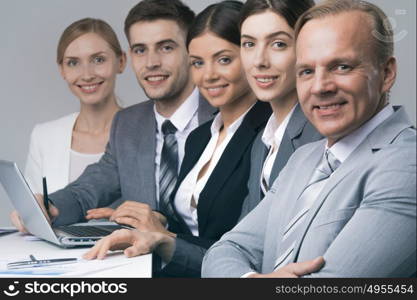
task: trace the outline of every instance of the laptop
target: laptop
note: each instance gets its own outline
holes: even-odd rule
[[[25,226],[29,232],[38,237],[52,243],[62,247],[90,246],[94,245],[96,241],[109,234],[115,230],[123,228],[129,228],[113,222],[105,222],[104,224],[96,223],[79,223],[66,226],[52,227],[49,223],[30,188],[15,162],[0,160],[0,181],[4,188],[12,204],[19,214]]]

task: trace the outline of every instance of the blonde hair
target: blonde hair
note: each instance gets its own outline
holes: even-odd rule
[[[116,34],[109,24],[102,20],[98,19],[88,18],[84,18],[73,23],[66,28],[62,34],[58,43],[57,52],[57,63],[62,64],[64,56],[65,51],[71,42],[83,35],[89,33],[96,33],[106,41],[115,53],[117,57],[121,57],[123,54],[119,41]]]

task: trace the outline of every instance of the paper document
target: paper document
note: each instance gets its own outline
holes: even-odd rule
[[[114,268],[132,263],[133,259],[126,258],[122,252],[111,254],[103,260],[85,260],[79,255],[77,263],[38,267],[32,267],[21,269],[13,269],[11,270],[7,269],[7,264],[13,261],[7,260],[0,260],[0,276],[21,277],[34,277],[38,276],[45,277],[55,277],[59,276],[64,277],[78,277]],[[28,260],[24,256],[21,260]],[[14,258],[13,262],[17,261]]]

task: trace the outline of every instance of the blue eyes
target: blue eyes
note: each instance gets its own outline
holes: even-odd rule
[[[93,58],[93,62],[96,64],[100,64],[105,62],[106,61],[104,57],[100,56],[95,57]]]
[[[250,48],[254,46],[254,43],[253,42],[245,41],[247,42],[242,42],[241,47],[246,48]]]
[[[192,61],[191,64],[193,67],[198,68],[202,67],[204,63],[200,60],[194,60],[196,61]]]
[[[103,56],[96,56],[92,58],[91,61],[94,64],[99,65],[105,62],[106,60],[107,59]],[[78,66],[80,62],[79,61],[78,59],[69,59],[66,63],[67,66],[70,67],[74,67]]]
[[[174,47],[170,45],[164,45],[158,48],[158,50],[159,52],[164,53],[169,53],[173,51],[174,49]],[[132,50],[134,54],[143,55],[147,50],[147,48],[145,47],[134,47]]]
[[[314,72],[310,69],[306,69],[304,70],[300,70],[302,71],[298,72],[298,75],[299,77],[312,74]]]
[[[227,65],[231,63],[232,61],[233,60],[229,57],[221,57],[217,59],[217,63],[221,65]],[[202,60],[193,60],[192,59],[191,64],[194,68],[200,68],[204,65],[204,61]]]
[[[137,47],[133,49],[133,52],[136,54],[142,54],[146,51],[144,50],[146,49]]]
[[[336,67],[335,69],[339,71],[347,71],[352,69],[349,65],[343,64],[341,64],[337,66]]]
[[[345,64],[339,64],[329,69],[330,72],[335,72],[339,74],[344,74],[349,72],[354,69],[353,68],[351,65]],[[314,73],[314,70],[312,69],[301,69],[297,74],[298,77],[306,76],[310,75]]]
[[[174,48],[171,46],[163,46],[161,49],[161,51],[166,53],[171,52]]]
[[[287,46],[287,44],[281,41],[275,41],[270,44],[271,48],[278,49],[285,49]],[[251,48],[255,47],[255,43],[251,41],[245,41],[241,43],[241,47],[244,48]]]
[[[286,48],[287,46],[287,44],[283,42],[277,41],[278,42],[273,42],[272,45],[273,48],[280,48],[278,49]]]
[[[222,57],[218,59],[218,62],[222,65],[226,65],[230,63],[231,63],[232,60],[228,57]]]
[[[78,63],[78,61],[73,59],[69,60],[68,60],[66,64],[68,67],[75,67]]]

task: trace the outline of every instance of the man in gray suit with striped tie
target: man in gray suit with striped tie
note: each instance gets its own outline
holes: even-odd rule
[[[178,0],[143,0],[131,9],[125,21],[125,33],[129,41],[131,62],[139,84],[150,100],[132,106],[118,112],[113,121],[108,145],[105,153],[99,162],[88,167],[77,181],[48,196],[51,202],[49,212],[55,226],[69,224],[89,219],[102,218],[110,218],[118,222],[147,230],[163,230],[164,217],[157,210],[165,214],[169,213],[169,208],[165,205],[176,182],[177,173],[184,155],[184,145],[189,133],[199,125],[211,119],[215,110],[200,96],[191,79],[185,41],[188,30],[194,18],[194,14],[189,7]],[[124,203],[115,211],[111,208],[104,208],[117,199]],[[18,216],[14,215],[11,220],[20,230],[24,230]]]
[[[203,263],[202,276],[207,277],[409,277],[416,274],[416,131],[402,108],[389,105],[389,91],[396,79],[396,60],[393,56],[393,30],[385,21],[387,17],[378,7],[364,1],[340,0],[327,1],[312,8],[299,19],[296,26],[297,86],[300,103],[305,114],[310,121],[327,139],[303,146],[294,153],[261,203],[207,252]]]

